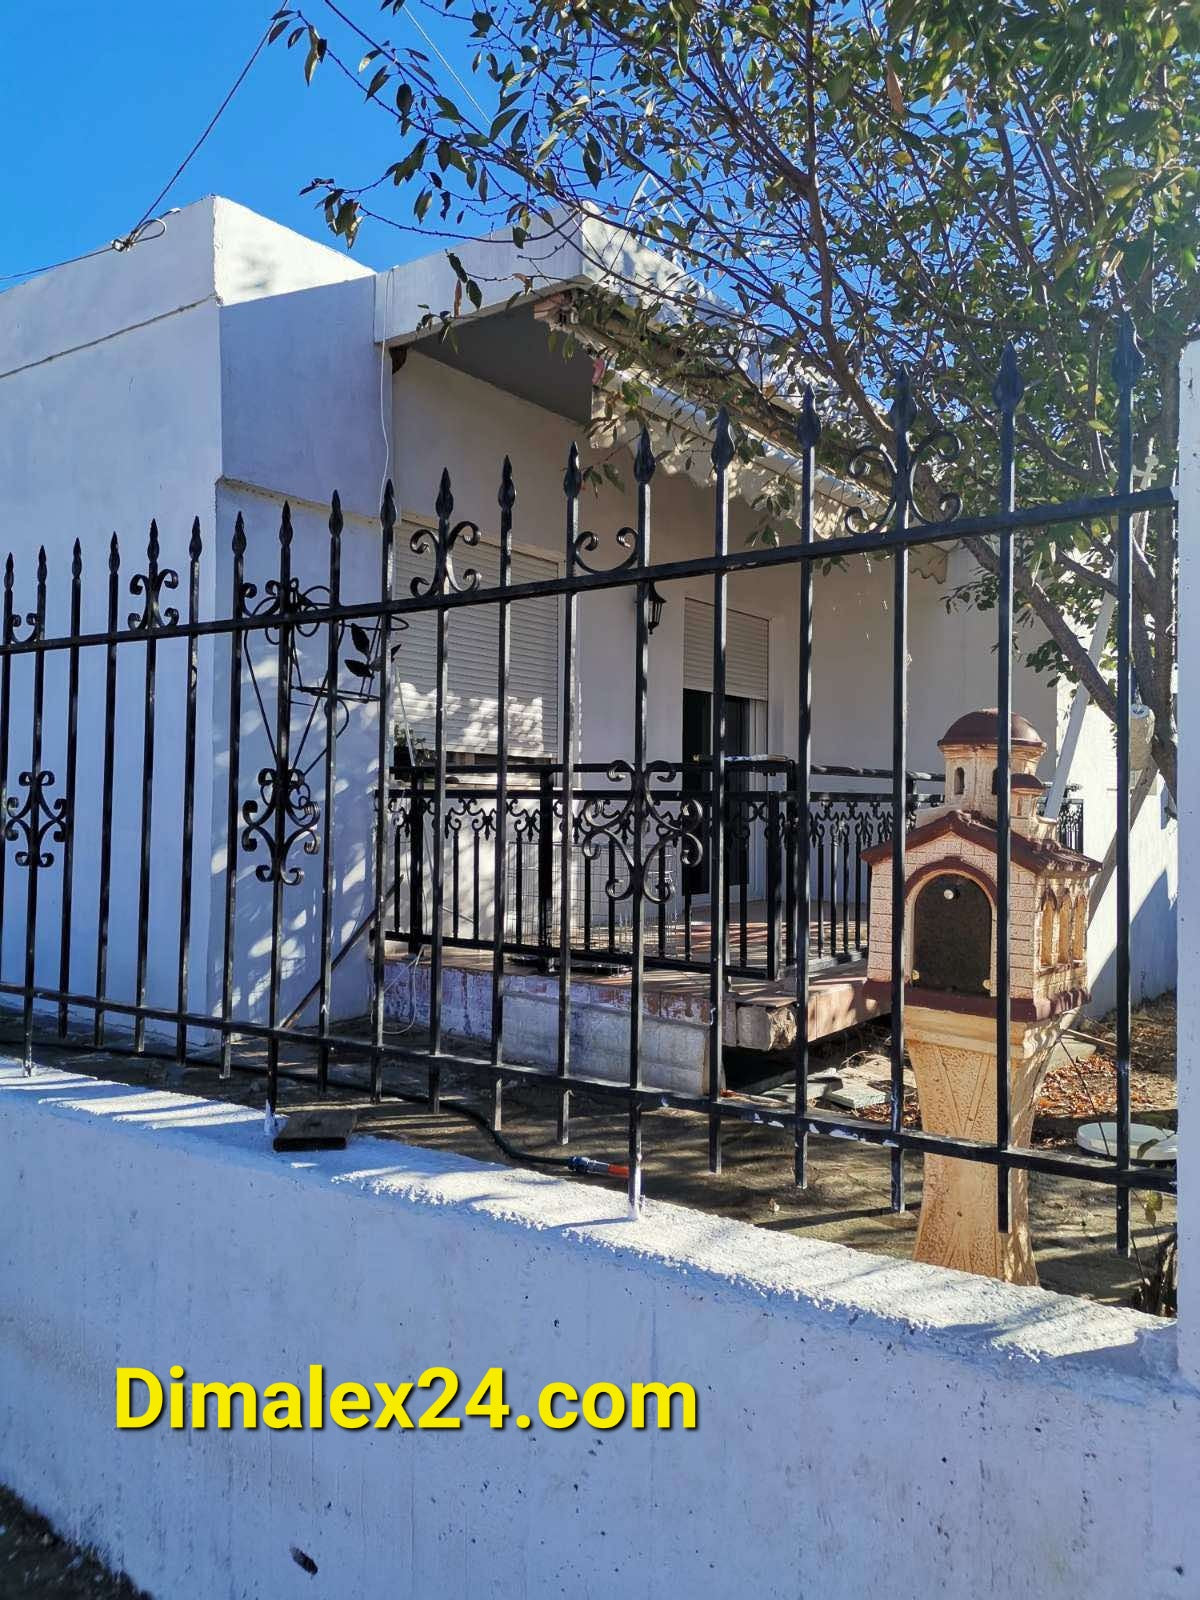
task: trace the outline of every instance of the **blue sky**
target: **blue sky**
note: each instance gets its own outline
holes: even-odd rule
[[[53,5],[10,0],[0,6],[5,23],[5,47],[0,63],[0,147],[6,152],[6,227],[0,231],[0,277],[58,261],[106,243],[133,226],[202,130],[242,67],[275,6],[242,0],[200,0],[195,6],[152,0],[116,0],[101,9],[93,0],[59,0]],[[395,127],[379,110],[365,105],[332,68],[318,71],[310,88],[304,85],[300,47],[288,54],[280,43],[264,51],[210,138],[163,205],[179,206],[216,191],[325,242],[332,242],[319,211],[297,191],[318,174],[350,183],[374,179],[399,151]],[[436,248],[435,243],[365,222],[353,254],[370,266],[381,267]],[[400,40],[407,23],[382,20],[374,2],[356,13]],[[392,215],[405,220],[409,203],[386,190]]]

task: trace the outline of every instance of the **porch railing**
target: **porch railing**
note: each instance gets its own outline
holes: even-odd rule
[[[760,757],[728,757],[730,785],[725,798],[726,871],[723,922],[729,975],[774,980],[795,963],[798,937],[797,861],[806,859],[809,879],[809,953],[819,961],[850,962],[866,955],[869,881],[863,851],[891,837],[890,770],[814,765],[806,853],[795,851],[799,794],[794,761]],[[551,761],[511,764],[506,796],[504,953],[551,972],[561,947],[562,765]],[[710,837],[710,762],[660,767],[654,794],[672,827],[643,829],[643,854],[650,864],[644,955],[646,965],[706,972],[712,954],[712,917],[706,883],[680,857],[680,811],[689,801],[697,807],[700,837]],[[449,948],[493,950],[494,866],[498,795],[495,764],[485,760],[448,764],[442,821],[443,874],[447,887],[442,914],[443,943]],[[573,768],[571,954],[576,961],[603,967],[629,964],[633,942],[630,903],[607,892],[620,878],[617,838],[630,844],[631,820],[626,814],[599,851],[587,846],[596,806],[617,804],[627,790],[608,765],[582,762]],[[434,767],[396,760],[390,793],[392,886],[389,934],[415,954],[431,941],[432,830]],[[941,803],[940,778],[926,773],[908,774],[910,825],[919,810]],[[1082,800],[1071,799],[1059,815],[1059,838],[1069,848],[1082,849]]]

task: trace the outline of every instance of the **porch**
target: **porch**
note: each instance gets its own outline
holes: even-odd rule
[[[802,1033],[795,971],[802,916],[799,873],[807,870],[808,972],[804,1035],[810,1043],[830,1039],[888,1013],[866,986],[868,875],[862,852],[891,837],[891,773],[883,768],[813,767],[804,848],[797,836],[799,795],[795,762],[763,756],[728,757],[724,815],[725,865],[722,915],[714,920],[708,888],[689,843],[711,837],[711,761],[647,763],[640,857],[645,878],[641,949],[636,953],[628,885],[634,862],[633,775],[626,762],[571,764],[571,836],[565,842],[563,765],[554,761],[513,763],[504,778],[486,757],[448,763],[440,787],[436,767],[410,763],[403,745],[394,759],[389,809],[392,825],[385,1012],[392,1027],[424,1030],[430,1026],[431,949],[436,926],[441,932],[440,1025],[450,1037],[482,1044],[493,1039],[497,914],[504,919],[502,997],[505,1029],[528,1065],[555,1065],[560,1058],[561,967],[569,966],[569,1051],[595,1075],[623,1081],[628,1071],[634,962],[641,966],[642,1074],[647,1085],[700,1094],[708,1083],[714,971],[724,996],[720,1031],[725,1049],[785,1057]],[[906,778],[909,822],[941,800],[942,778],[911,772]],[[1065,805],[1058,830],[1066,843],[1082,835],[1082,801]],[[571,863],[565,892],[561,868],[565,846]],[[434,863],[433,838],[442,839],[441,861]]]

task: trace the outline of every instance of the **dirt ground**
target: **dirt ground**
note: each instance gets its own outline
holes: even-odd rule
[[[729,1120],[724,1126],[722,1174],[707,1172],[707,1119],[687,1112],[661,1108],[644,1114],[645,1195],[804,1237],[818,1238],[901,1258],[911,1256],[920,1200],[920,1160],[906,1162],[906,1212],[889,1210],[890,1161],[886,1150],[842,1139],[810,1137],[810,1182],[804,1190],[794,1186],[791,1132]],[[1175,1222],[1175,1198],[1167,1196],[1157,1216],[1147,1216],[1136,1191],[1131,1209],[1135,1251],[1128,1261],[1115,1253],[1115,1190],[1079,1180],[1031,1174],[1031,1224],[1041,1283],[1048,1288],[1117,1304],[1130,1304],[1159,1244]],[[1090,1024],[1086,1037],[1068,1038],[1047,1078],[1034,1131],[1034,1146],[1071,1149],[1079,1124],[1112,1112],[1115,1102],[1111,1023]],[[330,1097],[361,1105],[360,1132],[491,1161],[507,1160],[485,1130],[450,1109],[456,1099],[483,1111],[484,1092],[447,1062],[442,1073],[445,1110],[434,1116],[425,1106],[397,1102],[365,1107],[361,1090],[331,1088]],[[1131,1094],[1136,1121],[1175,1128],[1174,999],[1170,997],[1139,1009],[1134,1020]],[[230,1082],[222,1084],[209,1065],[178,1069],[161,1063],[46,1051],[42,1057],[67,1068],[261,1106],[264,1096],[262,1079],[244,1069],[262,1065],[248,1050]],[[554,1096],[534,1086],[508,1083],[504,1091],[503,1135],[522,1151],[551,1159],[568,1154],[555,1142]],[[576,1093],[572,1098],[571,1151],[618,1163],[626,1159],[626,1114],[611,1103]],[[813,1049],[812,1071],[844,1070],[848,1058],[860,1076],[887,1088],[886,1032],[877,1026]],[[425,1095],[425,1073],[390,1063],[385,1071],[385,1094]],[[282,1081],[279,1110],[316,1104],[311,1083]],[[730,1071],[762,1079],[764,1058],[730,1063]],[[764,1099],[764,1110],[791,1109],[786,1086]],[[311,1075],[311,1049],[300,1047],[291,1064]],[[907,1091],[905,1122],[917,1125],[916,1095]],[[790,1070],[787,1057],[772,1057],[780,1076]]]
[[[28,1508],[8,1490],[0,1486],[0,1600],[38,1600],[53,1595],[58,1600],[146,1600],[126,1577],[113,1575],[90,1554],[59,1538],[46,1520]]]

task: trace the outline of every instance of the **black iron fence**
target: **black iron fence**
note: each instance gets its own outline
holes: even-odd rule
[[[1174,503],[1171,488],[1132,489],[1131,397],[1141,363],[1128,325],[1115,358],[1120,470],[1112,494],[1017,507],[1014,419],[1023,388],[1010,350],[993,394],[1002,453],[999,498],[975,515],[941,493],[929,511],[918,484],[936,480],[944,432],[914,435],[918,412],[905,370],[897,369],[888,448],[872,444],[859,456],[889,488],[876,507],[851,510],[843,535],[816,540],[812,510],[819,425],[811,392],[798,421],[796,452],[803,488],[794,543],[731,549],[728,505],[734,437],[723,413],[715,425],[712,550],[666,563],[653,560],[651,498],[656,464],[646,434],[635,458],[636,520],[616,533],[612,564],[596,564],[602,539],[581,526],[583,479],[574,448],[564,476],[563,574],[540,582],[512,582],[515,488],[507,461],[499,483],[499,583],[485,587],[468,566],[478,527],[460,519],[444,472],[432,522],[409,540],[428,571],[396,593],[397,514],[389,486],[380,515],[374,593],[343,588],[343,516],[335,495],[319,573],[296,565],[292,511],[285,505],[272,558],[250,547],[240,515],[228,546],[206,559],[197,524],[180,567],[166,566],[154,526],[143,564],[129,577],[114,537],[100,585],[91,580],[76,542],[67,590],[51,592],[46,554],[37,559],[31,610],[21,613],[12,558],[5,569],[0,657],[0,789],[8,848],[0,853],[0,991],[16,999],[27,1064],[39,1038],[99,1045],[146,1054],[171,1037],[173,1056],[231,1070],[235,1040],[260,1049],[270,1105],[277,1103],[282,1051],[310,1060],[316,1090],[354,1077],[375,1102],[386,1097],[393,1062],[422,1071],[435,1109],[446,1062],[487,1086],[498,1126],[505,1082],[535,1083],[555,1094],[560,1139],[568,1140],[574,1090],[619,1101],[627,1114],[630,1201],[641,1198],[643,1117],[663,1104],[705,1116],[715,1171],[729,1120],[762,1121],[761,1106],[723,1090],[724,1014],[729,973],[752,966],[747,918],[713,918],[704,955],[709,1013],[704,1087],[685,1093],[644,1083],[643,1042],[647,961],[673,959],[659,933],[666,883],[704,885],[710,907],[739,902],[749,811],[768,841],[777,966],[790,936],[796,1011],[807,1016],[813,961],[803,930],[830,921],[829,950],[846,954],[861,941],[859,824],[891,840],[891,1118],[880,1124],[809,1105],[807,1033],[799,1029],[792,1114],[797,1182],[806,1182],[809,1136],[838,1134],[888,1150],[894,1206],[902,1208],[904,1157],[934,1152],[997,1167],[1001,1229],[1008,1228],[1009,1174],[1022,1169],[1086,1178],[1115,1189],[1119,1248],[1127,1248],[1130,1188],[1172,1189],[1174,1173],[1135,1164],[1130,1151],[1129,865],[1131,518]],[[1112,1160],[1014,1146],[1009,1108],[1012,578],[1014,546],[1031,533],[1107,523],[1116,537],[1117,781],[1117,1156]],[[997,647],[996,1140],[960,1140],[903,1126],[906,828],[910,806],[907,691],[909,550],[968,538],[990,541],[998,561]],[[486,1048],[450,1047],[443,1020],[448,941],[483,936],[458,855],[435,849],[412,861],[407,937],[428,943],[429,1015],[425,1033],[390,1033],[385,1016],[386,939],[398,877],[390,853],[407,803],[436,841],[475,822],[481,802],[452,772],[445,731],[456,616],[480,606],[496,621],[497,758],[472,876],[490,850],[495,908],[487,938],[492,1019]],[[822,789],[811,768],[813,586],[819,564],[867,556],[892,564],[892,751],[886,805]],[[739,785],[726,727],[727,588],[732,573],[769,570],[794,587],[800,617],[797,762],[758,791]],[[713,607],[711,761],[699,794],[648,753],[648,640],[655,587],[681,578],[710,584]],[[632,750],[597,783],[573,762],[577,615],[591,595],[619,588],[636,599]],[[545,797],[507,757],[512,606],[546,596],[562,602],[560,756]],[[617,1084],[572,1055],[572,965],[616,948],[613,918],[625,918],[620,961],[629,968],[627,1075]],[[505,969],[512,945],[524,948],[527,855],[512,849],[527,831],[535,857],[536,953],[553,949],[558,1028],[553,1066],[530,1065],[506,1027]],[[416,615],[430,617],[435,631],[432,758],[418,780],[394,781],[391,716],[395,644]],[[340,956],[366,928],[369,951],[366,1031],[339,1022],[333,984]]]

